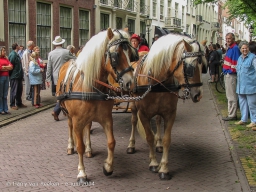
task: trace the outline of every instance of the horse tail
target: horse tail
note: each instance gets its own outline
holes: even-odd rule
[[[137,122],[137,129],[140,136],[145,142],[146,140],[146,134],[143,126],[140,119],[139,115],[137,114],[138,121]]]

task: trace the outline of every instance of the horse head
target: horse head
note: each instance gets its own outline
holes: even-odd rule
[[[178,69],[174,72],[174,76],[178,79],[179,83],[182,87],[185,96],[189,94],[193,102],[199,102],[202,97],[202,87],[201,89],[202,83],[202,71],[207,67],[207,63],[206,59],[202,50],[203,50],[198,42],[191,39],[186,39],[188,40],[183,40],[182,43],[184,48],[182,49],[181,56],[178,61],[177,60],[179,71]]]
[[[131,62],[138,60],[138,55],[137,50],[133,48],[130,44],[129,39],[129,35],[126,31],[118,30],[113,30],[113,32],[110,28],[107,30],[107,34],[109,41],[107,48],[106,69],[115,80],[115,81],[119,83],[120,87],[126,91],[128,91],[133,88],[134,79],[133,76],[133,67],[131,66]]]

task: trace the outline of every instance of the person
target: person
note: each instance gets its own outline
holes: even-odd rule
[[[152,44],[153,46],[154,42],[158,40],[160,36],[157,34],[155,34],[154,37]]]
[[[130,39],[131,44],[134,48],[138,50],[138,52],[145,51],[149,51],[149,48],[147,46],[139,44],[141,43],[141,39],[139,35],[135,34],[133,34]]]
[[[24,73],[25,86],[26,100],[31,101],[32,97],[31,99],[31,91],[29,81],[29,77],[28,73],[30,58],[32,51],[34,47],[35,46],[33,41],[28,41],[27,44],[27,48],[24,52],[23,55],[22,62]]]
[[[8,59],[6,55],[6,51],[5,47],[1,47],[0,50],[0,113],[1,115],[10,114],[10,112],[8,112],[7,95],[8,95],[9,83],[9,71],[13,69],[13,66]]]
[[[56,36],[54,42],[53,40],[52,44],[55,45],[55,49],[49,53],[48,58],[47,70],[46,75],[46,83],[49,88],[50,84],[50,81],[52,81],[52,85],[53,87],[52,89],[56,91],[56,87],[58,79],[58,74],[61,66],[66,62],[71,59],[76,59],[76,57],[71,54],[69,50],[63,48],[62,45],[64,44],[65,40],[66,39],[62,39],[60,36]],[[58,119],[59,114],[61,111],[59,102],[57,100],[57,103],[53,110],[52,115],[54,118],[54,120],[59,121],[59,117]]]
[[[226,54],[224,58],[224,62],[222,66],[224,68],[222,68],[224,75],[224,79],[225,85],[226,95],[228,102],[228,115],[227,117],[223,117],[222,120],[227,121],[233,120],[237,120],[237,103],[236,84],[237,78],[236,69],[237,61],[241,53],[235,41],[235,35],[232,33],[227,33],[226,36],[226,40],[228,47]]]
[[[239,45],[240,50],[242,54],[239,56],[236,68],[237,74],[237,81],[236,92],[238,95],[239,103],[241,114],[241,120],[235,123],[237,125],[244,125],[248,120],[248,110],[250,114],[251,123],[250,124],[245,127],[247,127],[251,128],[256,127],[256,83],[255,85],[256,79],[256,59],[255,54],[251,53],[249,50],[249,43],[245,41],[241,41]]]
[[[256,42],[255,41],[251,41],[250,43],[249,41],[249,51],[254,54],[256,55]]]
[[[13,51],[10,54],[8,58],[11,63],[12,63],[13,67],[10,78],[10,107],[15,110],[18,110],[18,108],[26,108],[27,106],[22,103],[23,81],[22,83],[23,79],[24,73],[23,74],[22,63],[20,57],[17,53],[19,49],[19,45],[16,43],[15,42],[12,46]]]
[[[38,62],[40,61],[39,58],[39,52],[36,51],[31,54],[31,60],[29,64],[29,78],[31,87],[32,95],[32,106],[35,106],[35,108],[38,108],[42,106],[40,103],[41,102],[40,93],[41,87],[40,87],[42,83],[42,74],[44,70],[44,68],[41,68]]]
[[[74,57],[75,55],[75,46],[71,45],[68,45],[67,47],[67,51],[68,49]]]
[[[219,61],[223,60],[222,59],[223,52],[221,48],[220,44],[216,43],[216,50],[218,53],[219,57]]]
[[[19,48],[18,54],[20,57],[22,59],[24,51],[24,46],[20,45],[20,50]]]
[[[38,53],[38,57],[37,62],[39,65],[42,70],[43,68],[42,77],[42,82],[40,86],[41,91],[42,90],[45,90],[46,88],[45,84],[46,74],[46,63],[44,63],[42,59],[40,57],[40,48],[37,46],[36,46],[33,48],[33,52],[37,52]]]
[[[213,83],[218,80],[219,69],[220,61],[218,52],[216,50],[216,45],[214,44],[210,44],[209,47],[210,53],[209,58],[209,62],[208,60],[210,70],[211,80],[210,78],[209,83]]]
[[[207,44],[207,40],[203,40],[202,42],[201,40],[201,46],[202,44],[204,48],[203,52],[204,50],[205,57],[208,63],[209,59],[209,56],[210,52],[207,45],[205,44]],[[209,75],[210,73],[209,63],[207,67],[209,70]]]
[[[144,45],[148,47],[149,47],[148,43],[145,37],[145,34],[142,34],[141,37],[141,43],[139,44]]]
[[[77,58],[78,56],[82,51],[83,47],[84,46],[80,46],[78,51],[76,55]]]

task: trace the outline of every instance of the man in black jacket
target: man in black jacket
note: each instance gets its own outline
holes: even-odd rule
[[[10,93],[10,107],[15,110],[18,110],[18,108],[23,108],[28,107],[22,103],[22,98],[23,86],[22,82],[23,76],[23,71],[21,59],[19,55],[18,56],[19,45],[16,43],[15,42],[12,46],[13,51],[10,54],[8,58],[10,62],[11,62],[13,66],[13,69],[10,73],[10,88],[11,86]]]

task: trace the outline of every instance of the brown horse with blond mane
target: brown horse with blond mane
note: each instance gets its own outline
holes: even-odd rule
[[[127,149],[127,153],[135,153],[135,130],[136,124],[140,134],[144,133],[145,137],[150,149],[149,154],[149,169],[153,172],[158,172],[160,179],[167,180],[171,178],[168,166],[168,155],[171,142],[171,131],[176,117],[177,103],[179,98],[186,99],[191,98],[194,103],[199,102],[202,97],[202,81],[201,74],[203,68],[206,69],[207,62],[202,50],[203,49],[198,42],[186,36],[177,34],[169,34],[158,39],[152,46],[148,54],[138,65],[135,72],[135,89],[133,93],[134,96],[145,96],[142,100],[136,101],[132,107],[132,130],[129,145]],[[164,135],[162,140],[163,150],[162,158],[160,164],[157,161],[155,153],[157,140],[161,139],[160,136],[160,128],[159,124],[162,117],[164,121]],[[155,136],[152,130],[150,124],[151,119],[156,115],[158,116],[157,120],[158,128],[157,134]],[[183,95],[179,96],[179,89],[183,90]],[[150,89],[150,91],[146,96],[144,92]]]
[[[79,159],[77,181],[82,184],[87,181],[87,176],[85,172],[85,167],[83,161],[83,155],[85,152],[85,146],[83,140],[84,131],[88,133],[90,132],[91,124],[92,121],[98,122],[104,129],[107,139],[108,156],[103,165],[103,171],[105,175],[111,175],[113,171],[113,158],[115,145],[115,141],[113,133],[113,122],[112,115],[113,99],[109,99],[110,94],[108,86],[105,86],[109,73],[120,85],[121,89],[128,91],[133,88],[133,69],[129,63],[132,59],[137,57],[137,52],[131,46],[129,42],[129,36],[127,32],[120,30],[111,30],[110,28],[106,31],[100,32],[89,40],[76,60],[77,61],[72,60],[64,64],[60,69],[56,95],[60,103],[68,118],[69,134],[68,149],[68,153],[73,153],[74,149],[74,136]],[[86,146],[90,146],[90,139],[86,139]],[[86,147],[87,152],[91,152]]]

